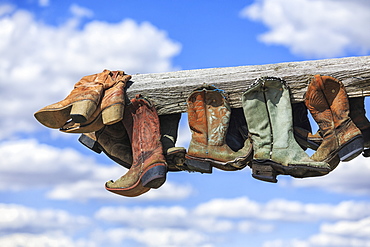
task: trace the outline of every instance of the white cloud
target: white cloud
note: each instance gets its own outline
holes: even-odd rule
[[[354,159],[349,162],[341,162],[336,169],[329,174],[325,176],[312,179],[310,178],[298,180],[292,180],[291,185],[298,187],[315,187],[324,190],[338,193],[342,193],[352,195],[370,195],[370,179],[369,181],[370,173],[369,158],[366,158],[361,155]]]
[[[21,246],[23,247],[27,246],[31,247],[35,246],[40,247],[96,247],[95,243],[89,241],[81,240],[74,240],[69,237],[64,235],[61,233],[34,234],[17,233],[18,234],[13,234],[0,237],[0,246],[7,247],[17,247]]]
[[[320,232],[311,236],[305,240],[296,239],[290,240],[280,240],[266,241],[263,246],[266,247],[315,247],[321,246],[324,247],[330,247],[334,246],[339,247],[366,247],[370,246],[370,218],[369,217],[354,221],[340,221],[330,224],[326,223],[322,224],[320,228]]]
[[[370,20],[370,2],[361,0],[297,0],[293,1],[287,0],[258,0],[251,5],[244,8],[240,13],[242,17],[261,22],[267,26],[269,30],[265,33],[259,36],[259,39],[266,44],[272,44],[283,45],[289,48],[294,54],[317,58],[340,56],[345,55],[349,52],[353,52],[359,55],[362,55],[370,51],[370,33],[365,31]]]
[[[45,7],[49,6],[50,2],[49,0],[40,0],[38,1],[39,5],[39,6],[44,7]]]
[[[298,201],[290,201],[283,199],[273,199],[263,204],[252,200],[246,197],[239,197],[241,198],[225,199],[214,199],[208,202],[198,205],[195,209],[195,213],[199,216],[212,216],[217,217],[242,218],[287,221],[300,222],[305,221],[307,222],[321,220],[360,219],[370,215],[370,203],[355,201],[344,201],[335,205],[333,204],[318,204],[310,203],[306,204]]]
[[[41,188],[48,190],[46,195],[49,199],[66,200],[86,201],[92,199],[119,200],[123,201],[123,197],[114,194],[105,190],[104,186],[105,182],[111,179],[117,179],[128,170],[116,164],[111,166],[99,164],[92,158],[81,154],[73,149],[69,148],[62,149],[44,144],[32,139],[28,140],[24,140],[0,142],[0,157],[6,157],[6,162],[0,162],[0,190],[10,191]],[[194,189],[189,185],[182,185],[170,182],[166,182],[160,189],[153,189],[138,198],[138,200],[179,200],[189,197]]]
[[[157,28],[148,22],[138,23],[128,18],[117,23],[110,23],[92,20],[79,29],[79,20],[84,17],[90,17],[94,14],[88,9],[75,5],[70,8],[75,15],[62,26],[53,26],[40,22],[28,11],[16,9],[10,5],[0,5],[0,51],[1,55],[0,67],[0,103],[4,109],[0,114],[0,125],[1,131],[0,138],[8,137],[15,133],[34,131],[43,127],[33,117],[33,113],[45,106],[64,99],[73,88],[74,84],[83,76],[100,72],[104,69],[123,70],[130,74],[169,71],[176,69],[171,65],[171,59],[180,52],[180,44],[169,39],[166,32]]]
[[[83,227],[87,226],[92,222],[87,217],[71,215],[67,211],[51,209],[35,209],[15,204],[0,204],[0,232],[9,234],[12,233],[39,233],[60,231],[65,232],[72,233]]]
[[[200,232],[190,229],[182,229],[160,228],[143,229],[127,228],[116,228],[105,231],[101,231],[94,233],[93,238],[94,242],[98,242],[107,245],[108,242],[110,246],[122,246],[129,241],[134,241],[140,245],[136,245],[132,243],[127,246],[149,246],[168,247],[185,246],[190,247],[194,246],[198,247],[209,247],[214,246],[209,243],[215,242],[207,236]]]

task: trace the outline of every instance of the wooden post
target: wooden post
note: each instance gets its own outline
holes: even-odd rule
[[[193,90],[205,83],[216,86],[216,87],[225,91],[228,96],[231,107],[236,108],[241,107],[241,96],[248,86],[255,81],[256,78],[263,76],[270,76],[279,77],[285,80],[291,89],[292,103],[302,101],[310,79],[314,74],[330,75],[340,80],[344,83],[349,97],[370,96],[370,56],[362,56],[360,57],[351,57],[335,59],[315,60],[309,61],[247,66],[232,67],[189,70],[161,73],[141,74],[132,75],[132,84],[127,91],[129,97],[132,98],[136,94],[141,94],[153,101],[156,106],[159,115],[182,112],[186,112],[186,99]]]

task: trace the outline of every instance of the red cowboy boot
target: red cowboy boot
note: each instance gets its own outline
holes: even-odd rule
[[[158,188],[166,181],[167,166],[163,153],[163,149],[160,140],[161,139],[158,115],[155,108],[149,101],[140,95],[137,95],[126,108],[123,122],[130,140],[131,141],[133,160],[132,165],[127,173],[115,181],[108,181],[105,186],[108,191],[124,196],[132,197],[140,195],[146,192],[152,188]]]

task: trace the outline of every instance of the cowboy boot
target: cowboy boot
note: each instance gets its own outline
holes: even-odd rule
[[[188,111],[188,118],[190,129],[192,133],[192,137],[186,157],[186,165],[195,171],[208,173],[212,173],[212,166],[227,171],[232,170],[236,170],[244,168],[250,159],[252,150],[251,144],[249,138],[245,142],[243,148],[235,152],[227,145],[225,141],[230,119],[231,110],[223,93],[215,87],[205,85],[197,89],[189,96],[187,101]]]
[[[178,128],[179,122],[181,118],[181,113],[177,113],[175,114],[159,115],[160,126],[161,140],[165,158],[168,165],[168,170],[171,171],[189,170],[185,164],[184,165],[185,159],[186,149],[183,147],[176,147],[175,144],[177,140],[178,132]]]
[[[104,152],[109,158],[128,169],[131,167],[132,161],[132,154],[131,145],[126,130],[123,125],[123,122],[119,122],[112,125],[105,125],[102,129],[95,132],[81,134],[78,140],[85,146],[95,152],[98,153]],[[182,167],[185,160],[186,149],[182,147],[174,147],[177,139],[177,134],[178,124],[182,113],[177,114],[163,115],[159,116],[161,133],[161,140],[165,157],[167,162],[169,171],[174,171],[187,170],[187,167]]]
[[[311,157],[313,160],[329,162],[338,155],[341,161],[348,161],[359,155],[363,149],[363,139],[360,131],[354,124],[349,116],[349,107],[348,98],[344,87],[342,83],[334,78],[329,76],[325,76],[315,75],[312,79],[307,89],[305,103],[315,121],[318,123],[323,139],[322,143],[316,151]]]
[[[102,94],[104,90],[113,86],[117,81],[114,74],[108,70],[104,70],[103,72],[96,74],[83,77],[80,81],[75,84],[74,88],[68,96],[63,100],[45,107],[41,109],[34,114],[35,118],[42,124],[50,128],[61,128],[71,117],[74,122],[79,123],[86,122],[89,117],[94,113],[101,99]],[[117,79],[121,81],[128,81],[131,77],[120,71],[120,75]]]
[[[160,140],[160,131],[158,115],[154,106],[146,99],[140,95],[136,95],[134,99],[131,100],[131,104],[127,105],[124,116],[123,122],[131,143],[133,160],[132,165],[128,172],[115,181],[109,181],[104,185],[108,191],[124,196],[132,197],[140,195],[146,192],[151,188],[158,188],[166,181],[167,165],[163,153],[163,149]]]
[[[253,159],[251,163],[253,173],[252,176],[257,179],[269,182],[277,182],[276,176],[280,174],[289,175],[299,178],[326,175],[329,171],[329,165],[324,162],[317,162],[309,158],[308,156],[295,140],[293,133],[293,129],[292,110],[290,100],[289,90],[284,81],[278,78],[270,77],[264,77],[258,79],[242,96],[244,111],[252,141],[254,153]]]
[[[128,169],[131,167],[132,161],[132,153],[131,144],[125,128],[122,121],[111,125],[106,125],[101,129],[95,132],[85,133],[80,136],[78,140],[84,145],[90,149],[97,153],[101,153],[102,151],[111,159],[117,163]]]
[[[363,156],[368,157],[370,157],[370,123],[366,116],[365,106],[364,101],[365,97],[357,97],[355,98],[349,98],[350,112],[350,117],[354,123],[360,130],[363,136],[364,142],[364,148],[366,148],[363,153]]]
[[[103,96],[101,102],[95,111],[87,121],[83,123],[77,123],[72,120],[66,123],[59,130],[66,133],[86,133],[93,132],[97,131],[101,129],[106,125],[113,124],[122,120],[124,111],[125,99],[125,89],[126,83],[120,81],[111,88],[107,89],[103,92]]]

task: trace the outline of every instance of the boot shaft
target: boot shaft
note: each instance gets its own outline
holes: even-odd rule
[[[160,140],[160,125],[158,115],[154,105],[140,95],[136,95],[131,101],[131,102],[126,108],[123,122],[129,138],[131,142],[133,157],[133,165],[150,164],[153,162],[159,161],[164,162],[163,149]]]

